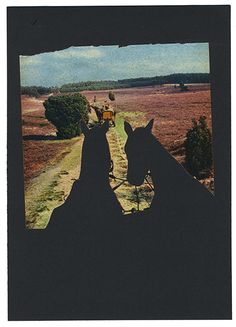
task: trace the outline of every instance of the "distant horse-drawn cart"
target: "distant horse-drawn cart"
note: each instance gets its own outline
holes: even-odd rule
[[[92,103],[94,104],[90,104],[90,106],[95,112],[99,123],[101,124],[106,121],[108,120],[111,126],[115,126],[115,119],[116,113],[113,107],[109,106],[111,105],[106,103],[105,104],[97,103]]]

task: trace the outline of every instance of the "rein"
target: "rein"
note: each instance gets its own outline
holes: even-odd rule
[[[116,180],[121,181],[120,183],[112,188],[113,191],[117,190],[119,187],[125,183],[128,183],[128,180],[123,178],[117,177],[115,176],[113,172],[114,168],[114,163],[112,159],[111,161],[111,165],[109,173],[109,177],[115,181]],[[132,212],[130,213],[139,212],[140,210],[139,206],[140,202],[139,191],[137,187],[138,186],[134,186],[135,190],[136,200],[137,205],[137,209],[133,208],[130,210],[126,210],[123,208],[122,208],[124,213]],[[148,176],[150,176],[150,173],[148,173],[144,178],[146,183],[150,188],[153,192],[154,190],[154,189],[150,182],[148,180]]]

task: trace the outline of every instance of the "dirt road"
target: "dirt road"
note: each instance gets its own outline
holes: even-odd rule
[[[46,167],[42,173],[31,181],[25,192],[25,206],[26,224],[27,228],[45,228],[49,222],[50,216],[54,208],[62,204],[68,195],[75,179],[77,179],[79,175],[79,167],[81,155],[82,141],[82,136],[71,146],[66,149],[68,153],[60,161]]]
[[[68,153],[64,156],[61,156],[61,160],[46,167],[40,175],[32,179],[25,193],[25,201],[26,223],[27,228],[41,229],[46,227],[49,221],[53,209],[63,203],[69,194],[73,183],[79,176],[80,170],[81,152],[83,140],[83,136],[79,136],[76,142],[74,142],[62,151]],[[134,115],[139,116],[142,121],[144,120],[142,113],[121,113],[117,115],[115,128],[111,127],[107,135],[114,167],[113,175],[118,179],[111,179],[111,186],[114,187],[121,183],[120,179],[126,179],[127,161],[124,151],[124,146],[126,139],[126,135],[124,131],[123,124],[124,118],[129,118]],[[115,190],[116,194],[123,208],[128,211],[133,208],[138,209],[136,189],[126,182]],[[143,185],[139,190],[139,209],[143,209],[149,206],[153,195],[151,190],[147,185]]]

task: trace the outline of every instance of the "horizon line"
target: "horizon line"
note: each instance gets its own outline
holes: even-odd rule
[[[141,79],[146,79],[158,77],[166,77],[174,75],[186,75],[191,74],[193,75],[206,74],[210,75],[210,72],[204,72],[194,73],[188,72],[190,73],[172,73],[167,75],[163,75],[147,76],[146,77],[144,76],[135,77],[119,79],[115,80],[106,79],[102,80],[103,79],[95,80],[85,80],[76,82],[72,82],[61,84],[60,86],[56,85],[47,86],[39,85],[21,85],[21,87],[44,87],[48,88],[53,87],[61,87],[65,85],[72,84],[76,84],[90,82],[117,82],[126,80]]]

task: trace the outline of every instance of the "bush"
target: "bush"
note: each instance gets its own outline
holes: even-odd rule
[[[82,118],[87,124],[88,120],[88,102],[85,96],[78,93],[72,95],[58,96],[52,96],[47,99],[44,103],[45,111],[45,116],[57,129],[57,137],[61,139],[66,139],[74,137],[81,134],[80,121]]]
[[[36,87],[32,86],[33,87],[22,87],[21,90],[21,94],[28,95],[30,97],[36,97],[36,98],[40,96],[40,95]]]
[[[48,94],[57,89],[55,88],[46,87],[40,86],[22,86],[21,89],[21,94],[27,95],[31,97],[40,97],[41,95]]]
[[[189,90],[187,85],[185,85],[182,81],[179,85],[180,89],[180,91],[185,92],[183,91],[188,91]]]
[[[115,96],[113,92],[111,91],[110,90],[108,96],[110,100],[110,101],[114,101],[115,100]]]
[[[194,126],[187,132],[186,136],[186,140],[184,145],[185,147],[185,164],[188,171],[193,175],[199,178],[202,172],[210,171],[212,167],[213,162],[212,153],[212,136],[210,131],[207,125],[206,118],[207,117],[201,116],[198,122],[194,119],[192,121]]]

